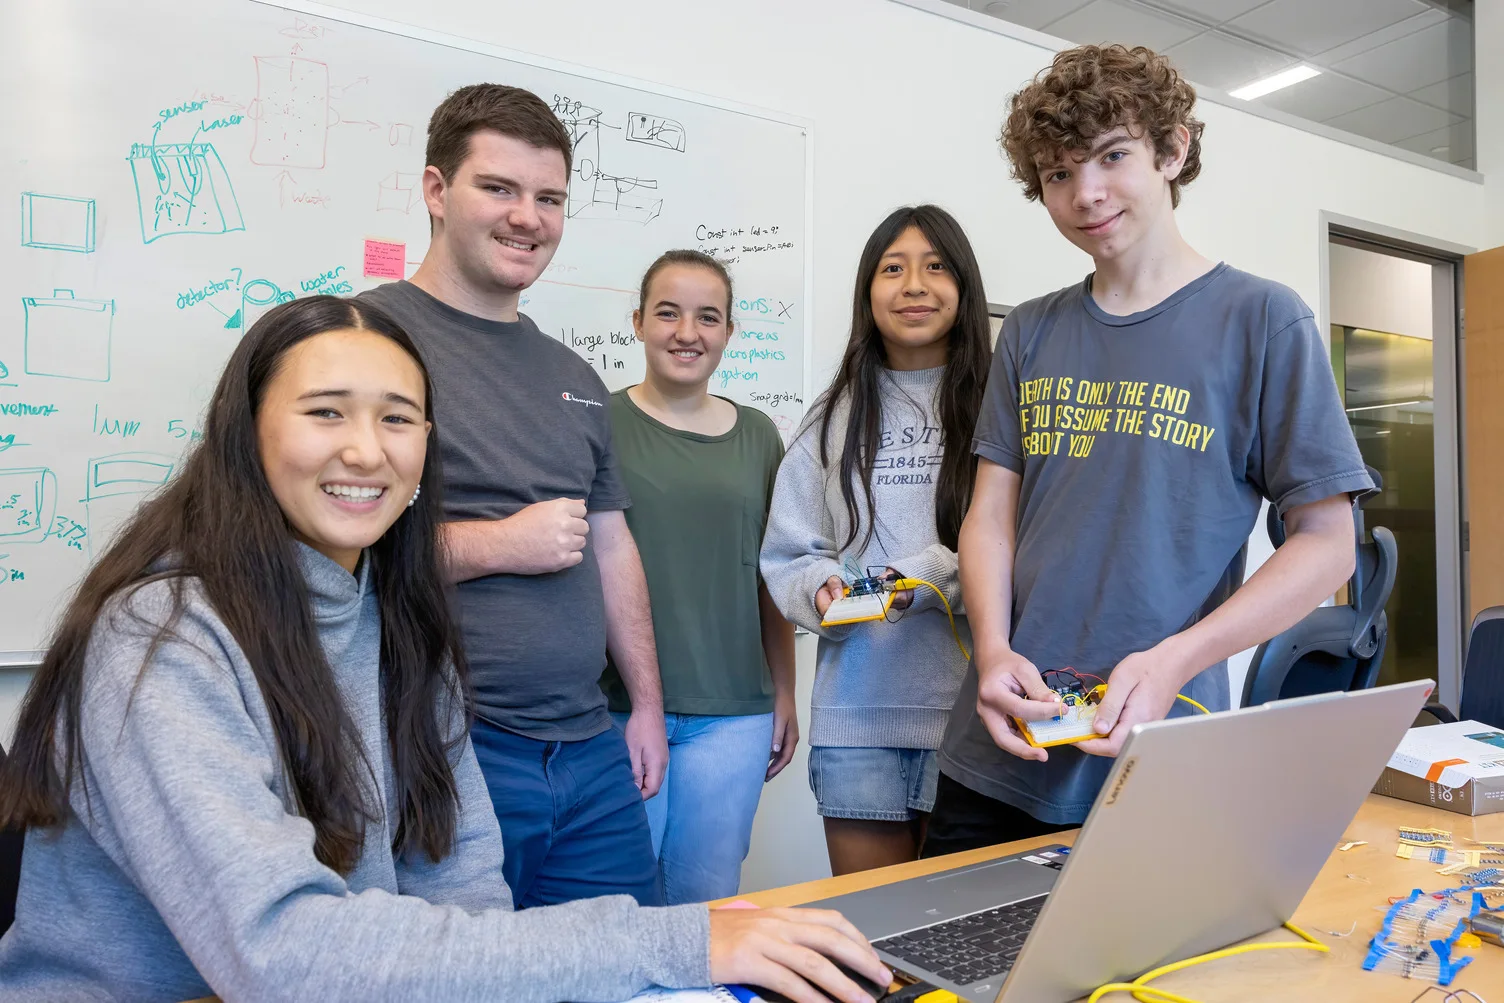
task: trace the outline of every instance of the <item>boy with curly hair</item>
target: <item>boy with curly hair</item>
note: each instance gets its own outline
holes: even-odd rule
[[[1192,116],[1195,94],[1165,58],[1146,49],[1115,46],[1068,49],[1012,98],[1000,142],[1028,199],[1041,201],[1061,234],[1094,259],[1085,281],[1021,305],[1005,319],[973,445],[979,460],[974,497],[960,534],[960,574],[975,645],[972,671],[952,713],[941,755],[942,776],[924,854],[937,855],[1050,832],[1081,824],[1131,726],[1191,710],[1180,693],[1215,711],[1230,706],[1226,658],[1292,626],[1350,578],[1355,558],[1352,498],[1373,488],[1339,401],[1324,345],[1310,309],[1287,287],[1204,258],[1183,239],[1173,214],[1185,187],[1200,174],[1202,123]],[[1048,685],[1065,668],[1110,681],[1096,716],[1098,738],[1045,750],[1026,743],[1013,719],[1044,720],[1058,712]],[[1285,544],[1242,587],[1243,550],[1265,498],[1276,504],[1287,529]]]

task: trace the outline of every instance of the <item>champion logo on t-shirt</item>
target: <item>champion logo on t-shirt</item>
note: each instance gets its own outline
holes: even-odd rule
[[[584,404],[588,406],[603,407],[601,402],[591,399],[579,398],[566,391],[561,394],[563,400],[573,402]]]

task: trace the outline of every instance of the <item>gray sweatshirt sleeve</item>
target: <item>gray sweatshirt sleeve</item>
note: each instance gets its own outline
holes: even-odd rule
[[[789,622],[831,640],[841,640],[850,635],[854,625],[823,627],[813,598],[830,576],[842,576],[834,525],[824,496],[825,471],[811,447],[811,434],[801,434],[787,451],[778,472],[760,554],[760,570],[772,599]]]
[[[73,802],[96,840],[148,898],[194,965],[225,1002],[295,1000],[614,1001],[654,984],[683,988],[708,984],[708,913],[704,905],[642,910],[628,897],[611,897],[514,913],[502,908],[468,911],[474,899],[444,905],[373,889],[353,893],[341,876],[315,859],[311,824],[287,811],[272,785],[281,768],[270,740],[246,709],[253,682],[236,673],[221,628],[191,605],[177,627],[180,639],[162,643],[137,679],[148,638],[100,629],[90,646],[82,722],[88,765],[83,779],[94,810],[86,812],[81,791]],[[483,849],[494,834],[467,817],[465,863],[479,874],[499,869],[499,854]]]
[[[890,565],[903,576],[926,580],[940,589],[954,614],[961,615],[961,600],[957,553],[936,542],[912,555],[894,560]],[[921,586],[915,590],[914,599],[910,608],[913,612],[932,608],[944,612],[944,606],[933,590]]]

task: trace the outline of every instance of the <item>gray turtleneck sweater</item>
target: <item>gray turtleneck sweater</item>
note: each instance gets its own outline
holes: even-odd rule
[[[855,493],[862,524],[851,547],[843,546],[851,528],[840,487],[839,468],[848,412],[847,400],[837,401],[829,434],[829,467],[820,463],[818,405],[812,410],[788,449],[778,473],[759,563],[770,594],[786,619],[820,636],[808,742],[813,746],[937,749],[967,666],[936,593],[924,588],[916,590],[912,606],[895,623],[869,622],[824,628],[814,603],[816,593],[832,574],[848,580],[868,570],[892,567],[903,575],[928,580],[942,591],[954,612],[958,631],[969,647],[970,637],[961,606],[956,553],[939,542],[935,519],[935,484],[943,451],[937,405],[943,367],[914,371],[883,370],[880,378],[881,430],[871,484],[877,527],[864,549],[865,499],[859,484]]]
[[[88,765],[73,788],[72,813],[60,830],[27,833],[16,922],[0,942],[0,1001],[178,1001],[212,994],[233,1001],[615,1001],[653,984],[685,988],[709,984],[708,914],[704,905],[645,910],[623,895],[517,912],[502,875],[502,836],[468,738],[458,747],[453,763],[460,802],[456,846],[442,862],[393,856],[392,760],[385,736],[379,682],[379,608],[366,559],[357,578],[314,550],[298,545],[319,635],[379,786],[378,812],[354,871],[342,876],[318,862],[313,851],[313,827],[292,810],[268,712],[248,662],[195,583],[190,583],[184,616],[142,669],[152,634],[171,606],[168,583],[148,584],[101,616],[89,646],[81,720]],[[465,727],[461,707],[443,709],[456,730]]]

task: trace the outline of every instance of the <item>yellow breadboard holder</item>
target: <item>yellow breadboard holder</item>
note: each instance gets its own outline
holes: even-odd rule
[[[1060,701],[1060,713],[1053,719],[1031,722],[1018,718],[1014,719],[1026,741],[1033,747],[1046,748],[1075,743],[1089,739],[1103,737],[1095,731],[1095,718],[1097,706],[1106,690],[1105,685],[1098,685],[1083,697],[1057,691]]]
[[[829,606],[821,622],[822,627],[827,627],[885,619],[895,596],[894,591],[888,591],[852,596],[848,586],[842,598],[835,601]]]

